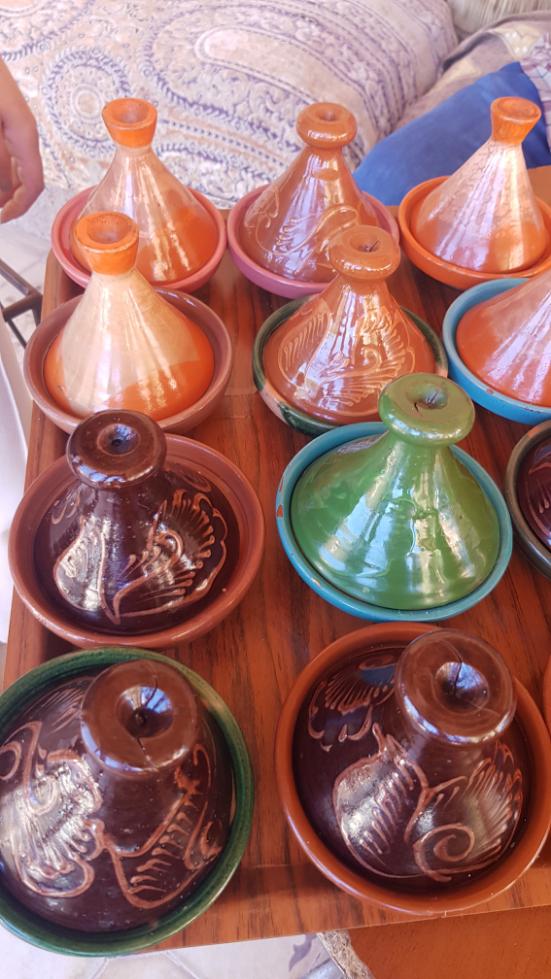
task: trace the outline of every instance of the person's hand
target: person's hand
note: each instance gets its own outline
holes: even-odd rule
[[[18,87],[4,63],[0,60],[0,221],[4,223],[20,216],[27,210],[43,190],[44,184],[37,129],[33,115]]]

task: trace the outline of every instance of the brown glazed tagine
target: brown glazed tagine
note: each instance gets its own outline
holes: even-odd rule
[[[465,909],[505,889],[531,864],[545,840],[551,820],[551,758],[549,739],[540,714],[524,688],[513,680],[501,656],[485,642],[455,630],[434,630],[429,626],[396,623],[372,626],[337,641],[304,670],[284,707],[277,736],[276,763],[279,786],[288,819],[303,848],[327,876],[350,893],[398,909],[426,913]]]
[[[17,511],[10,538],[10,562],[16,588],[35,614],[57,633],[79,644],[104,645],[107,635],[119,642],[133,643],[138,634],[142,645],[153,646],[198,635],[213,627],[243,597],[257,570],[263,547],[263,520],[257,497],[241,472],[216,451],[190,440],[164,435],[153,420],[135,412],[111,411],[90,416],[75,429],[68,441],[66,459],[58,460],[32,485]]]
[[[302,110],[297,119],[297,132],[306,145],[287,170],[250,204],[244,216],[241,232],[241,243],[248,257],[260,266],[289,279],[325,282],[333,278],[334,272],[329,256],[329,246],[335,234],[351,224],[378,224],[377,217],[373,208],[356,184],[343,155],[343,148],[354,139],[357,129],[355,117],[341,105],[333,103],[315,103]]]
[[[422,329],[409,313],[401,308],[388,289],[387,280],[397,269],[400,261],[399,247],[387,232],[373,226],[351,226],[336,236],[329,249],[330,260],[336,275],[323,291],[303,304],[272,332],[262,347],[264,382],[256,376],[263,398],[277,414],[301,412],[330,425],[341,425],[378,418],[378,399],[383,388],[396,377],[418,371],[445,373],[442,353],[437,366],[436,359],[441,350],[438,340],[424,323]]]
[[[132,659],[94,673],[94,669],[66,679],[39,695],[19,715],[0,743],[0,882],[14,898],[42,920],[83,932],[96,933],[125,930],[152,924],[190,895],[214,866],[229,837],[233,799],[232,768],[228,748],[216,724],[186,680],[167,660]]]

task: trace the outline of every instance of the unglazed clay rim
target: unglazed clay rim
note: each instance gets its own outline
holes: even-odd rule
[[[419,635],[432,631],[436,627],[413,623],[382,623],[364,628],[340,638],[322,651],[299,674],[282,709],[276,734],[275,751],[275,764],[279,793],[288,823],[303,851],[320,871],[336,886],[356,898],[369,901],[388,909],[419,915],[428,916],[465,910],[500,894],[514,884],[534,862],[545,842],[551,825],[551,745],[545,724],[530,694],[518,680],[514,679],[517,697],[517,715],[532,757],[532,777],[529,796],[529,815],[522,833],[515,845],[494,868],[475,881],[435,894],[410,893],[395,890],[351,870],[322,842],[304,810],[295,783],[293,759],[294,736],[297,719],[304,700],[316,682],[327,669],[347,659],[356,652],[366,652],[366,645],[374,646],[390,642],[403,642],[405,646]]]
[[[177,294],[165,289],[154,290],[179,311],[184,313],[196,322],[204,332],[211,344],[215,359],[213,376],[208,388],[198,401],[183,411],[156,421],[161,429],[182,434],[194,428],[205,420],[219,404],[229,381],[232,367],[233,354],[230,336],[223,322],[217,314],[198,298],[184,294]],[[31,397],[47,417],[59,428],[69,435],[83,419],[64,410],[51,395],[44,381],[43,367],[49,348],[64,327],[80,300],[78,296],[56,308],[43,320],[33,334],[25,350],[24,361],[24,378]]]
[[[382,423],[372,422],[338,427],[320,436],[299,450],[284,470],[276,496],[276,522],[282,545],[291,563],[304,582],[317,594],[330,604],[349,614],[362,619],[381,622],[410,622],[437,621],[461,614],[485,598],[496,586],[506,570],[512,553],[512,528],[510,516],[504,499],[495,483],[483,467],[470,455],[455,445],[450,448],[466,467],[484,491],[498,518],[500,534],[500,548],[494,567],[486,579],[468,595],[444,605],[426,609],[404,610],[378,606],[348,595],[334,586],[313,567],[301,551],[292,528],[290,516],[290,504],[295,485],[302,474],[316,459],[342,444],[360,439],[379,436],[387,430]]]
[[[247,194],[234,205],[229,213],[227,229],[229,250],[236,266],[247,279],[256,285],[274,294],[292,299],[319,293],[327,286],[328,282],[315,282],[286,278],[259,265],[250,258],[241,244],[241,228],[245,212],[249,206],[263,191],[267,185],[263,185]],[[364,191],[363,195],[375,211],[380,227],[391,234],[397,245],[400,239],[398,225],[394,217],[382,203]]]
[[[241,513],[236,518],[240,526],[240,556],[224,589],[196,615],[190,614],[186,620],[166,628],[133,635],[102,632],[74,622],[52,603],[40,588],[35,574],[28,575],[22,568],[22,555],[34,548],[34,537],[41,519],[57,497],[74,478],[63,455],[40,474],[27,490],[14,515],[9,538],[8,561],[15,588],[20,598],[43,626],[67,641],[85,648],[109,646],[159,648],[189,642],[211,631],[238,606],[251,586],[259,568],[264,548],[264,520],[260,502],[248,479],[234,463],[211,447],[181,436],[167,435],[166,467],[196,463],[228,499],[228,504],[235,509],[238,503]],[[29,554],[29,565],[34,568],[33,556]]]
[[[551,579],[551,552],[539,539],[534,533],[525,518],[519,503],[516,487],[519,471],[527,452],[531,450],[541,441],[547,438],[551,438],[551,420],[547,420],[529,431],[518,442],[513,449],[506,468],[504,483],[504,494],[518,539],[525,554],[529,557],[536,568],[547,577]]]
[[[336,423],[325,422],[320,419],[301,410],[286,400],[267,376],[265,371],[263,355],[265,346],[271,335],[302,305],[307,301],[308,296],[289,303],[274,312],[265,320],[255,338],[253,349],[253,376],[257,389],[268,408],[282,421],[305,434],[317,436],[340,426]],[[400,307],[420,330],[430,346],[435,359],[435,374],[446,377],[448,372],[448,363],[444,346],[434,331],[417,315],[405,307]],[[375,411],[362,420],[367,421],[379,418]]]
[[[535,276],[551,266],[551,207],[538,197],[536,199],[541,211],[550,239],[546,252],[536,263],[528,268],[511,273],[489,273],[471,270],[439,258],[424,248],[415,237],[411,225],[412,214],[417,205],[436,187],[445,181],[448,177],[436,177],[418,184],[407,193],[399,205],[398,218],[403,250],[412,263],[430,277],[450,286],[463,290],[475,285],[492,280],[506,279],[513,275],[521,275],[525,278]]]
[[[90,279],[90,274],[74,257],[70,243],[70,235],[72,227],[95,188],[90,186],[66,202],[57,214],[52,225],[51,236],[52,249],[58,261],[68,276],[79,285],[85,287]],[[204,207],[215,222],[218,238],[216,247],[210,259],[199,269],[191,275],[172,282],[150,282],[154,287],[169,290],[195,291],[201,287],[212,277],[224,254],[227,242],[224,217],[209,199],[195,189],[188,188],[193,195]]]
[[[483,302],[526,282],[527,278],[508,278],[489,281],[470,288],[454,300],[444,315],[442,335],[444,344],[449,359],[450,377],[463,387],[474,401],[494,414],[520,423],[532,425],[551,418],[551,407],[540,406],[512,398],[496,390],[477,377],[469,368],[462,359],[456,344],[456,334],[464,315],[472,308]]]
[[[139,659],[155,660],[176,668],[191,685],[207,710],[215,719],[231,756],[234,780],[235,810],[227,844],[209,874],[184,903],[159,919],[158,923],[122,931],[93,935],[50,923],[29,911],[0,886],[0,920],[10,931],[34,945],[55,952],[85,956],[112,955],[137,951],[167,938],[188,925],[207,909],[223,891],[239,865],[250,835],[254,798],[253,775],[247,748],[241,731],[232,713],[217,692],[199,675],[176,660],[145,650],[105,646],[92,652],[72,652],[49,661],[25,674],[0,695],[0,715],[7,714],[0,724],[0,740],[7,727],[22,709],[57,678],[68,678],[99,666]]]

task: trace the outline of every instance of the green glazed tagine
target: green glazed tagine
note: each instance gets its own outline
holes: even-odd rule
[[[402,610],[420,610],[441,606],[467,596],[488,577],[497,559],[501,540],[496,512],[482,488],[452,451],[451,446],[466,437],[474,422],[474,408],[468,395],[451,380],[431,374],[419,373],[398,378],[384,389],[379,399],[379,414],[388,431],[378,438],[350,442],[323,455],[307,468],[296,484],[291,501],[291,520],[294,534],[306,558],[325,579],[346,594],[375,605]]]

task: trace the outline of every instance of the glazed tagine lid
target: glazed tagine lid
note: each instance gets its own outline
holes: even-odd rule
[[[67,459],[73,478],[40,520],[34,543],[34,563],[37,579],[56,609],[78,626],[93,627],[96,631],[125,634],[151,633],[179,622],[205,608],[225,590],[239,553],[240,535],[233,507],[220,488],[182,461],[172,469],[165,466],[166,438],[156,423],[142,414],[123,411],[106,411],[90,416],[75,429],[67,443]]]
[[[203,330],[187,316],[158,295],[135,266],[139,238],[137,224],[125,214],[99,211],[81,218],[75,228],[75,237],[92,273],[84,295],[49,349],[44,362],[44,378],[49,392],[62,409],[80,417],[108,408],[122,408],[144,412],[157,420],[172,416],[190,407],[200,399],[210,385],[214,370],[213,349]]]
[[[165,660],[133,659],[98,671],[91,666],[87,672],[62,678],[26,706],[0,741],[0,883],[18,902],[43,920],[83,932],[96,933],[125,930],[151,924],[189,897],[215,865],[228,840],[232,818],[233,792],[232,767],[227,745],[217,725],[183,675]]]
[[[475,420],[472,402],[462,389],[446,378],[423,373],[400,377],[384,388],[379,400],[379,415],[389,430],[378,438],[353,440],[320,456],[298,479],[291,498],[291,521],[296,540],[305,557],[320,574],[341,592],[379,606],[398,610],[431,609],[467,596],[485,581],[495,565],[501,543],[497,513],[480,485],[450,448],[468,434]]]
[[[533,533],[549,552],[549,560],[551,564],[551,431],[547,437],[536,442],[526,453],[521,462],[518,473],[516,486],[518,501],[523,516]]]
[[[384,386],[395,377],[416,371],[431,372],[435,369],[435,358],[429,341],[392,296],[385,280],[399,267],[400,249],[387,232],[372,226],[351,226],[336,236],[329,249],[331,263],[337,275],[320,294],[313,297],[293,313],[270,337],[263,350],[264,370],[271,384],[289,404],[308,414],[333,424],[345,424],[376,417],[379,394]]]
[[[392,642],[357,653],[329,668],[308,693],[297,718],[293,747],[294,772],[298,794],[307,816],[323,843],[351,870],[385,888],[400,891],[424,891],[428,896],[475,880],[506,857],[521,836],[530,794],[531,760],[523,730],[515,717],[516,697],[510,673],[500,655],[486,643],[455,630],[425,631],[405,648]]]
[[[530,182],[522,150],[522,142],[541,116],[541,110],[533,103],[522,98],[504,97],[494,101],[491,106],[492,135],[455,173],[436,187],[422,202],[412,220],[412,230],[419,243],[431,253],[446,261],[471,270],[499,274],[522,270],[536,263],[548,246],[548,233]]]
[[[334,270],[329,255],[329,246],[335,234],[351,224],[378,224],[375,212],[356,184],[344,158],[343,149],[355,136],[357,129],[355,117],[342,106],[334,103],[315,103],[302,110],[297,119],[297,132],[306,145],[287,170],[252,202],[244,217],[241,235],[242,245],[248,256],[260,266],[290,279],[324,282],[333,278]]]
[[[106,104],[103,110],[103,119],[116,148],[115,156],[106,174],[88,199],[80,217],[100,211],[123,211],[136,222],[139,228],[140,237],[137,267],[149,281],[159,284],[170,284],[193,274],[210,260],[217,247],[218,231],[213,218],[194,194],[170,173],[151,148],[157,122],[157,111],[151,103],[140,99],[120,98]],[[80,249],[78,239],[73,235],[72,247],[76,258],[87,268],[86,254]]]
[[[490,387],[511,398],[551,409],[551,271],[547,271],[525,283],[474,306],[464,315],[457,328],[456,341],[461,358],[470,370]]]

